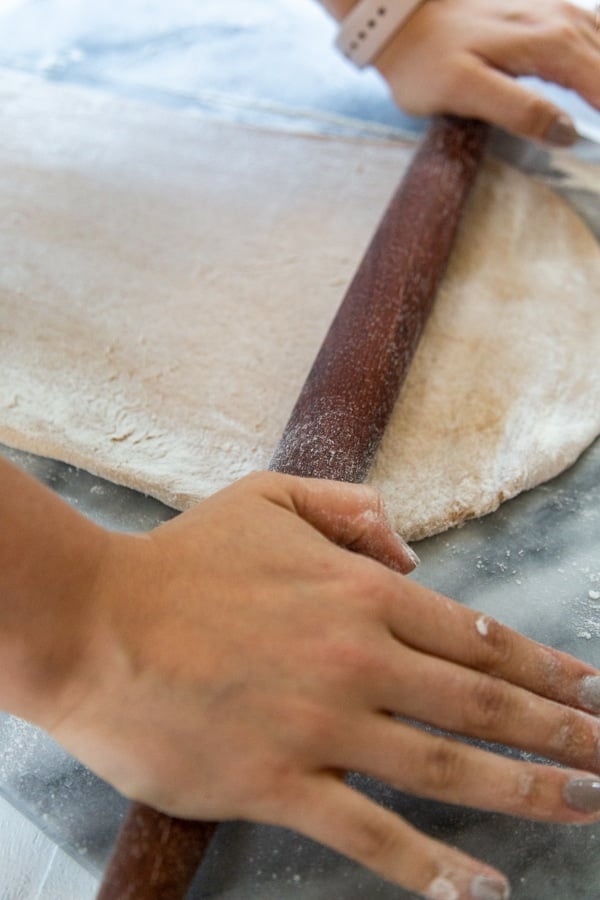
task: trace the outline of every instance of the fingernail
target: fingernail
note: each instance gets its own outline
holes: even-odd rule
[[[552,123],[546,133],[545,140],[549,143],[559,147],[569,147],[576,143],[580,137],[571,119],[565,115],[560,115]]]
[[[510,889],[506,882],[484,875],[474,876],[468,887],[470,900],[509,900],[510,894]],[[437,877],[429,886],[425,895],[430,900],[455,900],[464,895],[454,882],[445,877]],[[462,882],[460,875],[456,881]],[[464,881],[462,887],[465,888]]]
[[[587,709],[595,713],[600,713],[600,676],[586,676],[581,681],[579,693],[579,699],[582,705]]]
[[[429,900],[456,900],[459,896],[458,890],[452,882],[444,877],[437,877],[429,886],[424,896]]]
[[[600,811],[600,780],[592,778],[574,778],[565,785],[563,792],[564,798],[568,806],[575,811],[586,813],[591,813]]]
[[[487,876],[480,875],[474,878],[471,885],[471,896],[472,900],[508,900],[510,894],[510,890],[507,884]]]
[[[404,552],[408,557],[413,564],[415,568],[420,564],[420,558],[404,539],[398,533],[395,536],[399,544]]]

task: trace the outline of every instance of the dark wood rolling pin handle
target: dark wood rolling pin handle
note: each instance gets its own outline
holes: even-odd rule
[[[465,202],[483,154],[487,131],[484,125],[444,117],[433,122],[404,179],[389,206],[328,333],[269,466],[273,471],[358,482],[365,479],[414,353],[449,258]],[[98,895],[98,900],[184,900],[210,840],[216,824],[174,819],[136,803],[131,808],[119,836]]]

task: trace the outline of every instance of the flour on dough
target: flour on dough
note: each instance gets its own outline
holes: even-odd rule
[[[508,167],[490,161],[479,179],[444,283],[371,475],[385,495],[399,525],[413,540],[443,530],[466,519],[493,511],[503,501],[556,475],[570,465],[600,432],[600,366],[596,348],[600,347],[600,249],[595,238],[565,203],[549,190]]]
[[[64,460],[183,508],[254,469],[265,467],[347,285],[413,149],[393,143],[311,138],[226,125],[12,75],[0,88],[1,147],[0,244],[4,263],[0,275],[0,441]],[[408,538],[419,538],[493,509],[503,500],[550,477],[569,465],[600,431],[599,316],[600,253],[596,241],[571,210],[550,191],[506,167],[490,161],[476,186],[448,275],[370,476],[382,491],[397,528]]]

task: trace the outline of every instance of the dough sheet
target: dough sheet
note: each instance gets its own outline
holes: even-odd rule
[[[106,97],[101,94],[17,78],[0,88],[0,173],[4,187],[0,197],[0,384],[0,440],[7,444],[66,461],[145,492],[181,510],[250,471],[265,468],[332,317],[414,148],[399,143],[312,137],[256,130]],[[600,312],[598,298],[600,252],[596,241],[572,210],[548,189],[501,164],[489,160],[472,196],[447,277],[369,479],[382,491],[396,527],[412,540],[493,510],[504,499],[549,478],[571,464],[600,431]]]

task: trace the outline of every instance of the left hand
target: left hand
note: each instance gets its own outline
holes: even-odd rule
[[[356,770],[421,797],[546,821],[584,824],[600,820],[600,722],[597,717],[600,671],[533,641],[402,576],[415,565],[385,518],[381,501],[369,487],[263,473],[239,481],[147,535],[101,534],[94,585],[66,607],[84,612],[72,646],[72,661],[56,690],[46,693],[36,720],[68,749],[124,793],[179,817],[252,820],[290,827],[347,855],[388,879],[431,900],[508,897],[505,877],[491,866],[426,835],[345,783],[344,772]],[[559,762],[562,767],[509,758],[452,738],[460,734],[525,750]],[[50,639],[71,625],[61,594]],[[416,720],[450,733],[444,737],[413,726]]]
[[[416,115],[447,113],[482,119],[521,136],[564,146],[574,143],[578,137],[569,118],[559,107],[518,82],[517,76],[534,76],[576,91],[595,108],[600,109],[600,32],[595,14],[562,0],[426,0],[378,56],[376,66],[387,81],[398,105],[408,113]]]

